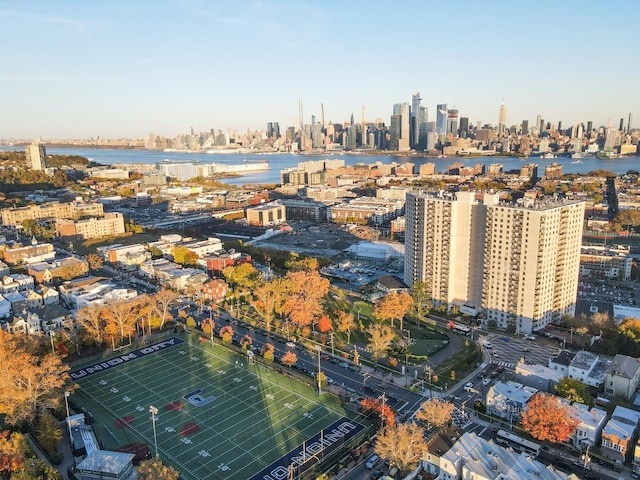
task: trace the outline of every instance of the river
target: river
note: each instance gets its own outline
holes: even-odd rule
[[[554,159],[546,159],[531,157],[522,159],[511,157],[471,157],[427,158],[411,156],[393,155],[322,154],[318,155],[272,154],[215,154],[116,149],[74,148],[46,148],[49,154],[70,155],[79,155],[104,165],[121,164],[154,164],[165,159],[182,161],[191,160],[203,163],[216,163],[237,164],[246,160],[254,160],[269,161],[270,170],[250,173],[237,177],[223,179],[224,183],[239,185],[247,183],[256,183],[275,184],[280,182],[280,170],[294,167],[300,162],[325,159],[343,159],[346,165],[380,162],[386,164],[394,162],[400,163],[413,162],[416,170],[424,163],[435,163],[436,172],[446,172],[448,165],[458,162],[468,165],[479,163],[487,165],[494,163],[502,164],[505,171],[519,169],[526,163],[536,163],[539,167],[539,176],[543,176],[545,166],[555,162],[560,163],[563,167],[563,173],[586,173],[600,169],[608,170],[620,175],[630,170],[640,170],[640,157],[636,156],[613,159],[601,159],[594,157],[585,157],[579,160],[562,157]],[[10,150],[13,148],[3,147],[2,150]]]

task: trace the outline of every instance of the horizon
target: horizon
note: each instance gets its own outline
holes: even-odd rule
[[[94,3],[36,1],[26,5],[16,0],[8,0],[0,9],[6,68],[0,74],[0,86],[7,92],[0,132],[2,139],[34,139],[145,138],[150,132],[167,138],[190,132],[265,130],[267,122],[278,122],[283,129],[299,119],[298,101],[303,103],[305,124],[314,116],[320,121],[322,104],[326,123],[343,123],[353,115],[359,124],[364,106],[368,123],[380,119],[388,126],[394,103],[411,103],[411,95],[419,91],[430,121],[434,121],[437,103],[456,109],[474,126],[478,123],[497,125],[500,106],[505,101],[508,127],[528,120],[532,126],[537,116],[564,128],[591,120],[594,126],[618,125],[620,119],[640,118],[640,97],[633,95],[640,76],[640,67],[627,53],[634,44],[635,20],[628,2],[538,2],[536,9],[500,0],[487,5],[463,1],[435,4],[411,1],[385,8],[363,2],[325,2],[321,6],[288,0],[224,2],[178,0]]]

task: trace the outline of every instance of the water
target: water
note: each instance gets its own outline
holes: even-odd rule
[[[294,167],[300,162],[325,159],[343,159],[346,165],[380,162],[386,164],[394,162],[400,163],[409,162],[414,163],[416,171],[423,163],[435,163],[436,172],[446,172],[448,166],[459,161],[468,166],[480,163],[487,165],[494,163],[502,164],[504,171],[519,169],[526,163],[534,163],[538,165],[539,176],[543,176],[545,166],[555,162],[560,163],[563,167],[563,173],[585,173],[601,169],[621,174],[631,170],[640,170],[640,157],[636,156],[613,159],[599,159],[595,157],[585,157],[579,160],[573,160],[569,158],[545,159],[532,157],[523,159],[507,157],[437,158],[426,158],[397,155],[356,155],[334,154],[308,155],[282,154],[215,154],[112,149],[76,148],[47,148],[47,153],[63,155],[79,155],[104,165],[121,164],[152,164],[164,160],[194,160],[204,164],[209,163],[238,164],[246,160],[269,161],[270,170],[252,173],[237,177],[222,179],[224,183],[235,185],[250,183],[276,184],[280,182],[280,170]],[[3,150],[11,150],[16,148],[2,147]]]

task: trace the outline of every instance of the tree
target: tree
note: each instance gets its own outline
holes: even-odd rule
[[[104,307],[95,305],[86,305],[78,310],[75,317],[78,324],[95,343],[99,346],[103,344],[106,324],[106,319],[102,312]]]
[[[241,340],[241,342],[240,342],[242,347],[245,351],[249,348],[250,348],[253,342],[253,339],[247,334],[245,334]]]
[[[347,332],[347,343],[350,343],[350,338],[352,331],[356,326],[354,315],[351,313],[343,311],[339,311],[337,321],[337,332]]]
[[[329,317],[325,315],[323,315],[318,321],[318,331],[322,333],[326,333],[332,330],[333,328],[332,323]]]
[[[361,407],[365,415],[370,416],[374,415],[381,421],[384,419],[386,425],[392,425],[395,421],[395,414],[388,404],[384,403],[378,399],[369,397],[365,397],[361,402]]]
[[[411,288],[411,294],[413,301],[413,307],[418,325],[420,325],[421,321],[429,313],[429,303],[431,299],[431,294],[429,285],[423,281],[415,281]]]
[[[522,414],[522,418],[521,423],[523,428],[533,437],[541,441],[548,441],[554,443],[567,442],[578,425],[578,421],[572,417],[568,408],[560,402],[558,398],[544,393],[537,393],[529,401],[526,409]]]
[[[4,473],[3,477],[7,478],[11,477],[12,473],[22,468],[27,456],[28,448],[28,444],[23,434],[6,430],[0,433],[0,472]]]
[[[451,419],[455,406],[450,402],[445,401],[435,397],[434,397],[421,404],[420,408],[416,414],[416,417],[431,426],[439,429],[446,425]]]
[[[287,351],[283,356],[281,362],[285,365],[286,365],[290,368],[297,363],[298,358],[296,353],[292,351]]]
[[[164,465],[158,456],[157,457],[141,462],[138,467],[138,472],[137,476],[138,480],[179,480],[180,474],[178,471],[169,466]]]
[[[318,270],[319,266],[318,259],[311,257],[298,258],[298,254],[292,252],[290,255],[290,258],[285,264],[287,271],[303,271]]]
[[[59,443],[63,436],[59,423],[51,416],[45,414],[38,419],[35,430],[35,438],[40,446],[45,450],[50,457],[54,457],[57,453],[57,448]]]
[[[232,342],[233,336],[233,330],[231,326],[229,325],[225,325],[227,326],[222,327],[219,332],[222,342],[228,345]]]
[[[315,319],[321,316],[323,312],[322,305],[322,301],[329,291],[330,283],[328,279],[324,278],[316,271],[311,271],[301,270],[303,271],[288,272],[286,278],[289,283],[289,294],[284,303],[284,311],[295,325],[299,327],[310,326]]]
[[[228,283],[242,290],[247,289],[253,289],[258,283],[260,279],[259,273],[251,263],[243,263],[239,265],[227,267],[223,269],[222,273]]]
[[[103,266],[103,260],[101,256],[95,253],[89,253],[86,258],[89,268],[91,271],[95,271],[100,270]]]
[[[254,305],[259,312],[263,315],[267,332],[270,332],[272,323],[275,315],[281,308],[286,298],[287,282],[279,278],[260,286],[253,291],[256,299]]]
[[[23,421],[31,421],[47,409],[55,409],[60,406],[64,390],[73,390],[68,377],[69,366],[63,363],[57,355],[51,354],[39,357],[33,353],[35,349],[35,342],[30,339],[20,339],[0,329],[0,363],[3,367],[0,371],[0,414],[6,414],[5,422],[14,426]]]
[[[370,337],[368,347],[372,357],[376,361],[387,353],[390,345],[395,336],[395,334],[391,328],[385,325],[372,324],[368,331]]]
[[[137,311],[139,307],[138,301],[134,300],[130,300],[128,301],[117,301],[111,302],[106,306],[105,310],[107,325],[107,331],[119,333],[119,341],[122,341],[127,334],[130,338],[134,330],[135,323],[137,319]]]
[[[406,473],[415,470],[419,463],[423,453],[428,448],[424,436],[424,430],[414,423],[396,424],[386,426],[379,434],[374,449],[379,456],[390,462],[390,464],[396,465],[401,472]]]
[[[560,380],[560,382],[554,387],[558,395],[572,402],[578,402],[587,405],[592,405],[593,399],[586,384],[577,379],[565,377]]]
[[[186,247],[182,246],[177,246],[172,248],[171,255],[173,256],[174,262],[182,265],[191,266],[197,265],[199,256],[191,250]]]
[[[413,304],[413,298],[406,292],[392,292],[383,297],[382,299],[374,308],[374,317],[379,320],[390,320],[393,328],[393,319],[399,319],[400,323],[400,329],[403,329],[403,319],[409,309]]]
[[[153,295],[153,304],[155,309],[160,316],[160,329],[164,326],[165,322],[172,319],[170,312],[171,307],[177,302],[178,296],[176,292],[164,286],[160,291]]]
[[[266,343],[263,348],[263,357],[266,363],[272,363],[274,360],[274,353],[275,349],[273,344],[267,343]]]

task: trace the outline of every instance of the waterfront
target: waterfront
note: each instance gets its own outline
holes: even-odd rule
[[[583,174],[600,169],[608,170],[620,175],[630,170],[640,170],[640,157],[636,156],[611,159],[601,159],[594,157],[585,157],[577,161],[567,157],[561,157],[553,159],[544,159],[537,157],[520,158],[514,157],[464,157],[428,158],[409,155],[391,155],[324,154],[314,155],[280,154],[215,154],[116,149],[74,148],[47,148],[48,154],[69,155],[80,155],[103,165],[124,164],[147,164],[152,165],[165,159],[180,161],[196,161],[203,163],[239,164],[245,160],[269,162],[270,169],[266,171],[252,172],[241,176],[222,179],[224,183],[235,185],[254,183],[275,184],[280,182],[280,170],[293,167],[301,162],[325,159],[343,159],[346,165],[380,162],[387,164],[394,162],[400,163],[409,162],[414,163],[416,171],[423,163],[434,163],[437,173],[444,173],[449,165],[459,162],[468,166],[480,163],[487,165],[494,163],[503,164],[503,171],[518,170],[526,163],[536,163],[539,167],[539,176],[543,175],[545,166],[555,162],[563,165],[563,173]],[[13,148],[3,148],[3,150],[10,150]]]

